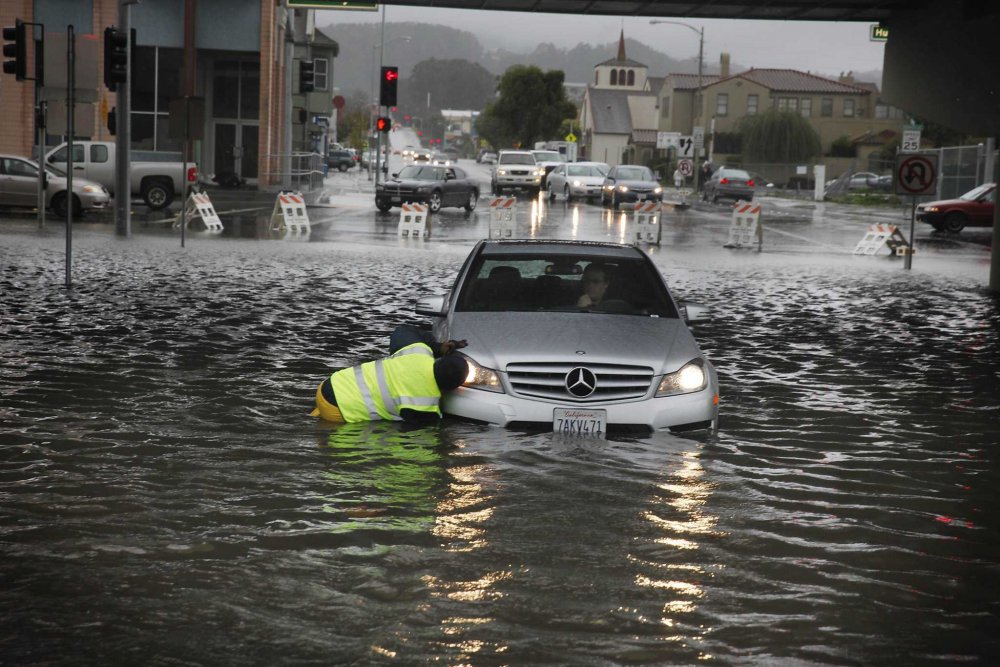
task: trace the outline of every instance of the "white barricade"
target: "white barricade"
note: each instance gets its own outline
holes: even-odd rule
[[[218,233],[223,232],[223,226],[208,195],[204,193],[192,192],[185,205],[183,216],[174,219],[173,228],[179,228],[183,219],[185,225],[189,227],[194,219],[201,218],[207,232]]]
[[[429,238],[428,206],[426,204],[414,203],[403,203],[401,209],[398,230],[398,237],[407,237],[414,238],[416,237]]]
[[[896,226],[885,224],[874,224],[869,226],[868,230],[863,238],[855,247],[853,254],[868,255],[875,255],[884,247],[888,247],[891,255],[899,255],[914,254],[909,244]]]
[[[747,202],[740,200],[734,204],[728,239],[724,246],[728,248],[736,248],[749,247],[755,243],[760,251],[762,247],[763,231],[760,221],[761,206],[753,202]]]
[[[310,234],[311,226],[303,196],[300,192],[280,192],[277,196],[270,223],[272,230],[285,230],[285,236],[297,234]]]
[[[490,204],[491,214],[489,232],[489,239],[513,238],[515,235],[517,215],[517,201],[515,197],[501,196],[494,198]]]
[[[659,245],[660,241],[660,218],[662,207],[661,202],[637,202],[634,207],[633,216],[635,227],[635,242],[643,241]]]

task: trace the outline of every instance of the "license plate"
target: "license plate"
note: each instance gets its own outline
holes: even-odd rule
[[[555,408],[553,416],[553,431],[564,435],[578,437],[605,437],[606,431],[606,410],[600,409],[579,409],[575,408],[569,409]]]
[[[637,201],[641,202],[645,200],[646,196],[647,195],[642,194],[638,194],[640,195],[637,195]]]

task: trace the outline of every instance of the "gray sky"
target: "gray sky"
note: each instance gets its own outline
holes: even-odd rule
[[[705,27],[705,63],[718,63],[720,52],[730,52],[732,62],[749,67],[797,69],[835,76],[841,72],[882,70],[884,43],[869,41],[869,23],[828,22],[678,19],[696,28]],[[386,22],[413,22],[439,24],[472,32],[488,50],[501,47],[518,52],[532,49],[536,44],[548,42],[562,48],[571,48],[579,43],[598,44],[617,40],[620,29],[624,27],[625,35],[678,59],[698,57],[698,35],[693,31],[677,25],[649,25],[649,18],[628,18],[385,6]],[[381,22],[381,12],[337,11],[319,11],[317,24]]]

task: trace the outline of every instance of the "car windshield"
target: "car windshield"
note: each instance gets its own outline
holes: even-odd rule
[[[961,195],[960,199],[968,201],[974,201],[987,194],[993,190],[995,184],[983,184],[966,193]]]
[[[560,162],[565,161],[562,155],[556,151],[534,151],[533,153],[537,161]]]
[[[648,168],[635,166],[636,167],[618,167],[615,172],[615,177],[619,179],[629,180],[654,181],[652,174]]]
[[[572,176],[583,177],[587,176],[602,177],[607,173],[594,165],[572,165],[567,168],[567,175]]]
[[[403,168],[398,174],[398,178],[402,179],[426,181],[435,181],[444,180],[444,170],[438,167],[430,166],[417,166],[411,165]]]
[[[500,157],[500,162],[506,164],[513,164],[532,165],[536,164],[535,158],[529,154],[502,154]]]
[[[547,255],[534,253],[521,256],[506,254],[492,256],[485,254],[477,258],[461,288],[456,311],[501,312],[552,311],[614,314],[677,318],[678,314],[653,266],[643,259],[603,258],[598,256],[557,254]],[[587,279],[593,280],[592,271],[586,271],[589,265],[603,266],[607,285],[602,298],[596,305],[582,307],[577,304],[585,291]]]
[[[727,170],[720,171],[720,178],[737,179],[749,180],[751,178],[748,172],[742,170],[731,169]]]

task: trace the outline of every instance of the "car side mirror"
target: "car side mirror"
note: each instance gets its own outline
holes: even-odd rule
[[[393,172],[392,175],[393,179],[398,178],[398,172]]]
[[[711,320],[711,312],[708,307],[700,303],[681,301],[679,303],[681,318],[689,325],[704,323]]]
[[[414,311],[418,314],[436,317],[441,317],[447,314],[446,295],[439,295],[425,296],[417,299]]]

